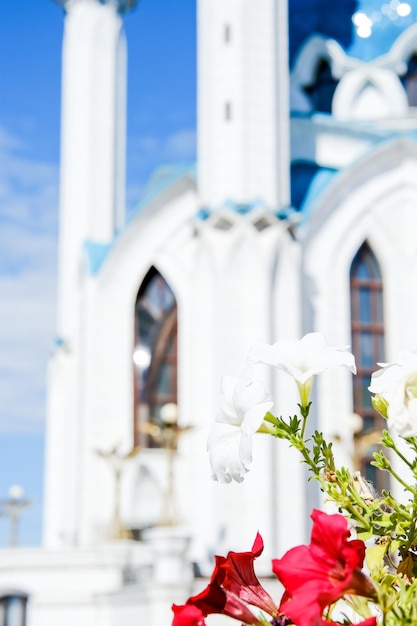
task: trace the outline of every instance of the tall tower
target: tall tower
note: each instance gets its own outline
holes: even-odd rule
[[[47,544],[76,543],[79,537],[80,485],[82,469],[81,449],[83,421],[83,333],[85,310],[83,306],[83,287],[84,247],[87,241],[98,248],[111,242],[124,217],[126,106],[126,47],[121,14],[135,5],[136,0],[58,0],[66,12],[63,40],[59,256],[58,282],[57,345],[50,366],[48,404],[48,432],[46,461],[45,539]]]
[[[213,207],[229,199],[239,203],[247,203],[259,198],[272,209],[289,205],[289,140],[287,0],[198,0],[198,143],[199,189],[202,203]]]
[[[82,246],[86,239],[99,244],[109,243],[124,219],[126,106],[126,45],[122,24],[121,13],[135,4],[135,0],[59,0],[66,10],[63,46],[60,197],[60,253],[58,319],[58,334],[67,337],[73,330],[75,300],[72,291],[77,288]]]

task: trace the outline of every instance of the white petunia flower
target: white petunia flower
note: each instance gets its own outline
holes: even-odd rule
[[[307,405],[314,375],[343,365],[356,374],[354,355],[348,351],[348,346],[342,347],[332,346],[323,333],[317,332],[308,334],[299,340],[281,340],[272,345],[266,344],[256,344],[251,348],[248,358],[248,363],[261,363],[274,366],[286,372],[295,379],[299,388],[302,407]]]
[[[386,407],[385,413],[388,419],[388,426],[401,436],[406,437],[417,436],[417,352],[411,351],[402,351],[399,356],[397,362],[389,363],[379,363],[381,368],[372,374],[371,381],[369,388],[370,392],[376,394],[373,399],[374,407],[381,397]]]
[[[409,374],[417,369],[417,351],[401,351],[396,362],[388,363],[377,363],[382,368],[372,374],[369,390],[372,393],[381,395],[389,402],[393,393],[402,380]]]
[[[273,402],[261,382],[253,380],[251,367],[247,367],[243,376],[239,379],[229,376],[223,376],[221,383],[221,408],[209,436],[208,447],[213,479],[223,483],[228,483],[234,480],[240,483],[249,469],[252,459],[252,438],[261,426],[265,415],[271,409]]]
[[[388,406],[388,426],[396,431],[401,437],[410,437],[417,436],[417,370],[403,379],[397,387],[392,395],[391,400]]]

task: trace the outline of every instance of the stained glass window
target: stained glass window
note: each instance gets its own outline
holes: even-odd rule
[[[354,412],[362,418],[362,430],[356,434],[356,461],[357,467],[368,480],[373,481],[375,477],[384,474],[380,472],[375,473],[370,463],[380,433],[385,426],[385,420],[372,408],[371,395],[368,389],[372,372],[376,370],[378,362],[383,362],[385,358],[384,351],[383,285],[380,269],[376,258],[366,241],[354,257],[351,267],[350,278],[352,349],[355,356],[357,371],[357,375],[353,377],[353,396]],[[378,489],[385,488],[383,475],[381,483],[374,486]]]
[[[177,404],[177,306],[173,292],[164,278],[155,268],[151,268],[144,280],[139,290],[135,306],[135,344],[133,352],[135,392],[135,443],[149,447],[158,447],[157,441],[149,435],[147,425],[163,426],[161,418],[161,409],[164,405],[172,403]]]

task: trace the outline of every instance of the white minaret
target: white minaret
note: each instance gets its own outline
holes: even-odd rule
[[[228,199],[245,204],[259,198],[272,209],[289,205],[289,140],[287,0],[198,0],[198,74],[199,78],[198,97],[198,147],[199,189],[202,204],[213,208]]]
[[[78,285],[78,278],[83,244],[87,240],[97,243],[107,243],[112,240],[116,229],[122,224],[124,217],[126,110],[126,45],[120,13],[136,3],[132,0],[60,0],[66,11],[63,47],[60,197],[60,230],[58,334],[66,339],[72,332],[75,318],[74,311],[76,304],[73,294]]]
[[[59,253],[57,323],[57,347],[50,364],[48,387],[46,471],[45,542],[49,545],[78,542],[80,533],[80,485],[82,481],[81,453],[83,434],[83,348],[85,341],[83,334],[85,312],[83,304],[82,277],[86,262],[84,248],[86,242],[97,246],[109,244],[124,218],[126,112],[126,47],[121,14],[136,4],[136,0],[58,0],[66,12],[63,43]]]

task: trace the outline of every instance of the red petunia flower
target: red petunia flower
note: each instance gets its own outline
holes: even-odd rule
[[[329,515],[315,509],[312,514],[313,524],[310,546],[299,546],[288,551],[283,558],[273,560],[273,570],[286,589],[280,605],[280,611],[289,617],[298,626],[318,626],[322,624],[323,609],[347,594],[355,594],[375,599],[375,589],[370,579],[361,571],[365,554],[365,544],[360,540],[348,540],[350,533],[346,519],[340,514]],[[365,623],[365,626],[370,626],[373,622]]]
[[[377,626],[377,624],[376,617],[372,617],[364,620],[365,621],[355,623],[354,626]],[[324,620],[319,620],[321,621],[314,621],[313,626],[344,626],[339,622],[332,622]]]
[[[377,624],[376,617],[366,618],[365,620],[360,622],[356,622],[353,626],[377,626]],[[333,622],[322,620],[318,621],[314,621],[313,626],[342,626],[344,625],[339,622]]]
[[[254,567],[254,560],[262,554],[264,546],[261,535],[258,532],[250,552],[229,552],[227,556],[222,563],[221,567],[225,573],[225,577],[222,584],[223,588],[239,597],[243,601],[259,608],[272,616],[277,615],[277,606],[269,594],[261,585],[255,574]]]
[[[200,594],[190,597],[187,601],[185,605],[179,606],[173,605],[174,618],[171,626],[205,626],[204,617],[212,613],[223,614],[236,619],[244,624],[248,624],[252,626],[263,626],[243,601],[239,597],[222,587],[226,575],[226,571],[222,566],[227,560],[223,557],[216,556],[215,567],[209,585]],[[188,608],[190,606],[197,608],[201,613],[192,612]]]
[[[197,607],[193,605],[189,604],[182,605],[180,606],[173,604],[172,608],[174,615],[172,626],[206,626],[203,612]]]

